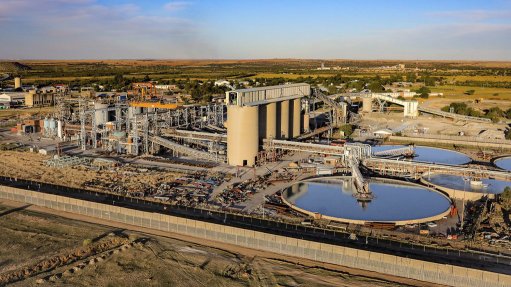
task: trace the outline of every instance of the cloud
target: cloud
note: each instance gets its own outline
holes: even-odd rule
[[[5,2],[0,3],[0,38],[11,39],[6,43],[0,46],[0,56],[10,58],[73,58],[77,59],[92,58],[184,58],[201,57],[202,51],[209,54],[212,50],[207,42],[202,40],[196,22],[183,17],[163,15],[159,11],[147,10],[135,4],[107,4],[94,0],[0,0]],[[44,13],[28,8],[41,5],[46,7]],[[174,9],[185,6],[184,2],[172,2]]]
[[[507,19],[511,17],[511,11],[507,10],[500,11],[494,10],[460,10],[458,11],[444,11],[429,13],[430,16],[446,18],[454,18],[470,20],[477,20],[498,19]]]
[[[164,5],[164,9],[167,11],[172,12],[185,9],[186,8],[191,4],[189,2],[181,1],[171,1],[173,2],[169,2]]]

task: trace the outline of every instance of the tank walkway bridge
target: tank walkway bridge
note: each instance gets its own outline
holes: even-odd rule
[[[199,159],[217,162],[226,162],[226,156],[207,152],[185,146],[171,140],[162,137],[156,136],[149,136],[149,140],[152,144],[156,144],[164,147],[179,153],[188,155],[193,157]]]
[[[408,177],[418,179],[425,173],[434,172],[440,172],[444,174],[458,175],[468,177],[487,178],[505,180],[511,180],[511,173],[509,172],[493,169],[475,168],[468,165],[455,165],[439,164],[391,159],[373,157],[362,159],[362,165],[380,175],[402,177]]]

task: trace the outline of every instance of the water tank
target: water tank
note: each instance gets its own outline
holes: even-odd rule
[[[56,120],[52,118],[50,118],[49,120],[48,118],[49,124],[49,128],[51,131],[55,131],[56,127]]]
[[[47,118],[45,118],[43,122],[43,134],[45,134],[49,133],[50,127],[49,119]]]
[[[62,122],[63,121],[59,120],[57,122],[57,134],[58,138],[61,138],[62,140]]]
[[[19,77],[15,77],[14,81],[15,89],[21,88],[21,78]]]
[[[108,114],[107,107],[108,109],[108,104],[99,103],[95,103],[94,105],[95,111],[95,117],[96,125],[101,125],[105,124],[108,120]]]

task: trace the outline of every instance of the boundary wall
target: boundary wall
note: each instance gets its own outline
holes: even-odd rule
[[[500,287],[511,286],[511,275],[502,274],[463,267],[435,263],[357,249],[276,235],[256,231],[172,216],[163,214],[141,211],[66,197],[32,191],[0,185],[0,198],[26,203],[49,208],[132,225],[149,228],[227,243],[260,250],[278,253],[328,263],[387,274],[434,283],[455,286],[479,286],[483,287],[496,286]]]

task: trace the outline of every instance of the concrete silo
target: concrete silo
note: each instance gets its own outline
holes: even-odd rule
[[[227,125],[227,155],[229,164],[235,166],[251,166],[255,165],[257,156],[259,149],[259,125],[258,116],[259,110],[258,106],[244,106],[230,105],[227,110],[227,116],[228,120]]]
[[[292,108],[291,106],[292,112],[292,130],[291,137],[294,138],[300,136],[301,132],[300,125],[301,127],[301,101],[299,98],[297,99],[292,100]]]
[[[266,105],[266,129],[265,138],[269,139],[276,138],[277,134],[277,103],[273,102]]]
[[[21,78],[19,77],[15,77],[14,80],[14,85],[15,89],[21,88],[22,87],[21,82]]]
[[[290,136],[290,122],[289,113],[290,105],[289,100],[284,101],[280,102],[280,125],[281,123],[280,130],[280,138],[283,139],[288,139]]]

